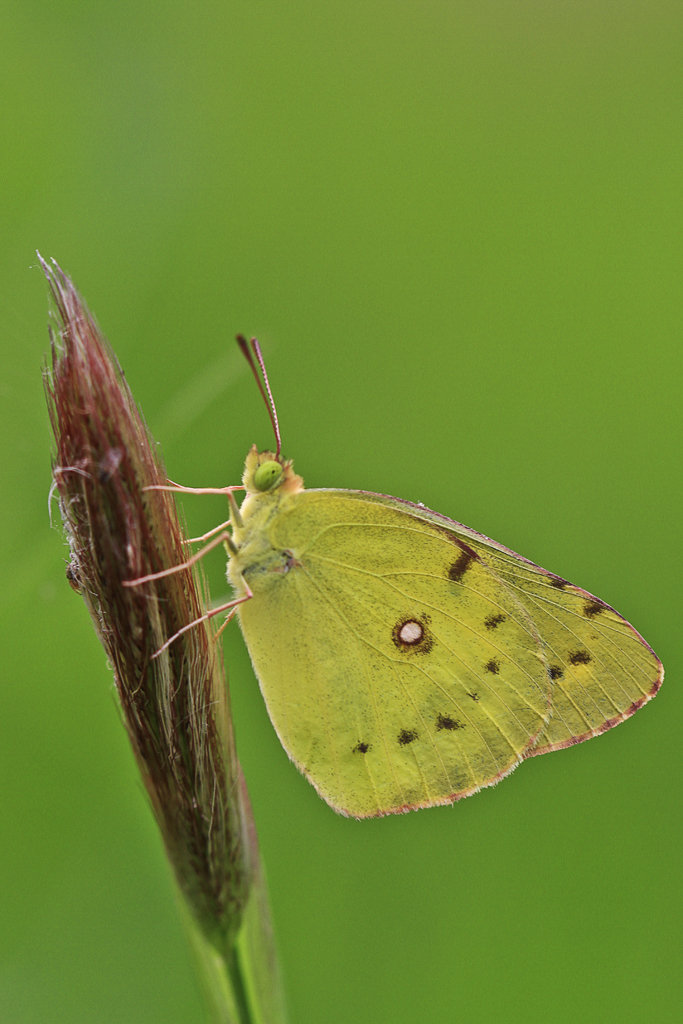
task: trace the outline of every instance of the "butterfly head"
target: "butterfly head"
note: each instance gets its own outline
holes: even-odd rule
[[[292,493],[303,489],[303,479],[293,472],[292,460],[285,460],[282,456],[269,451],[259,452],[254,445],[247,456],[243,477],[243,484],[248,494],[285,493]]]

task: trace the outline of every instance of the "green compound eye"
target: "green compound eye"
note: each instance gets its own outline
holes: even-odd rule
[[[271,490],[280,480],[282,476],[282,466],[277,462],[272,460],[265,462],[258,466],[254,473],[253,482],[255,489],[259,491],[264,492]]]

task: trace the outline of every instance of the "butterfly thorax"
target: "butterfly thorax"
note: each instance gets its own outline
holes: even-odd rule
[[[233,542],[236,548],[228,563],[227,578],[238,593],[245,593],[245,582],[255,594],[297,565],[294,553],[274,544],[272,538],[272,527],[275,519],[283,515],[303,490],[303,480],[293,472],[292,463],[268,451],[260,452],[253,446],[246,459],[243,478],[246,494],[239,511],[239,519],[233,517]]]

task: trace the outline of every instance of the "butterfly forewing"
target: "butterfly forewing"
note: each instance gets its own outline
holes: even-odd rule
[[[553,682],[552,715],[529,756],[577,743],[605,731],[631,715],[657,691],[661,681],[661,663],[635,629],[613,609],[589,593],[543,571],[494,551],[488,557],[492,566],[507,583],[516,589],[537,626],[546,650]]]
[[[663,665],[649,646],[631,624],[612,608],[588,592],[545,570],[496,542],[436,513],[383,495],[364,495],[368,499],[390,507],[402,506],[426,521],[447,530],[470,546],[500,581],[513,590],[528,612],[543,646],[552,682],[552,714],[536,743],[524,756],[533,756],[578,743],[607,730],[630,716],[657,692],[663,677]]]

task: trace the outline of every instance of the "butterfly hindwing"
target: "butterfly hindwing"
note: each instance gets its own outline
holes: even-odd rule
[[[240,620],[270,714],[286,751],[336,809],[360,817],[452,801],[496,781],[513,769],[540,734],[549,718],[552,687],[547,660],[533,620],[513,589],[501,581],[465,540],[401,507],[380,506],[351,491],[303,491],[291,497],[268,524],[271,547],[294,555],[288,571],[250,579],[255,596],[241,607]]]

